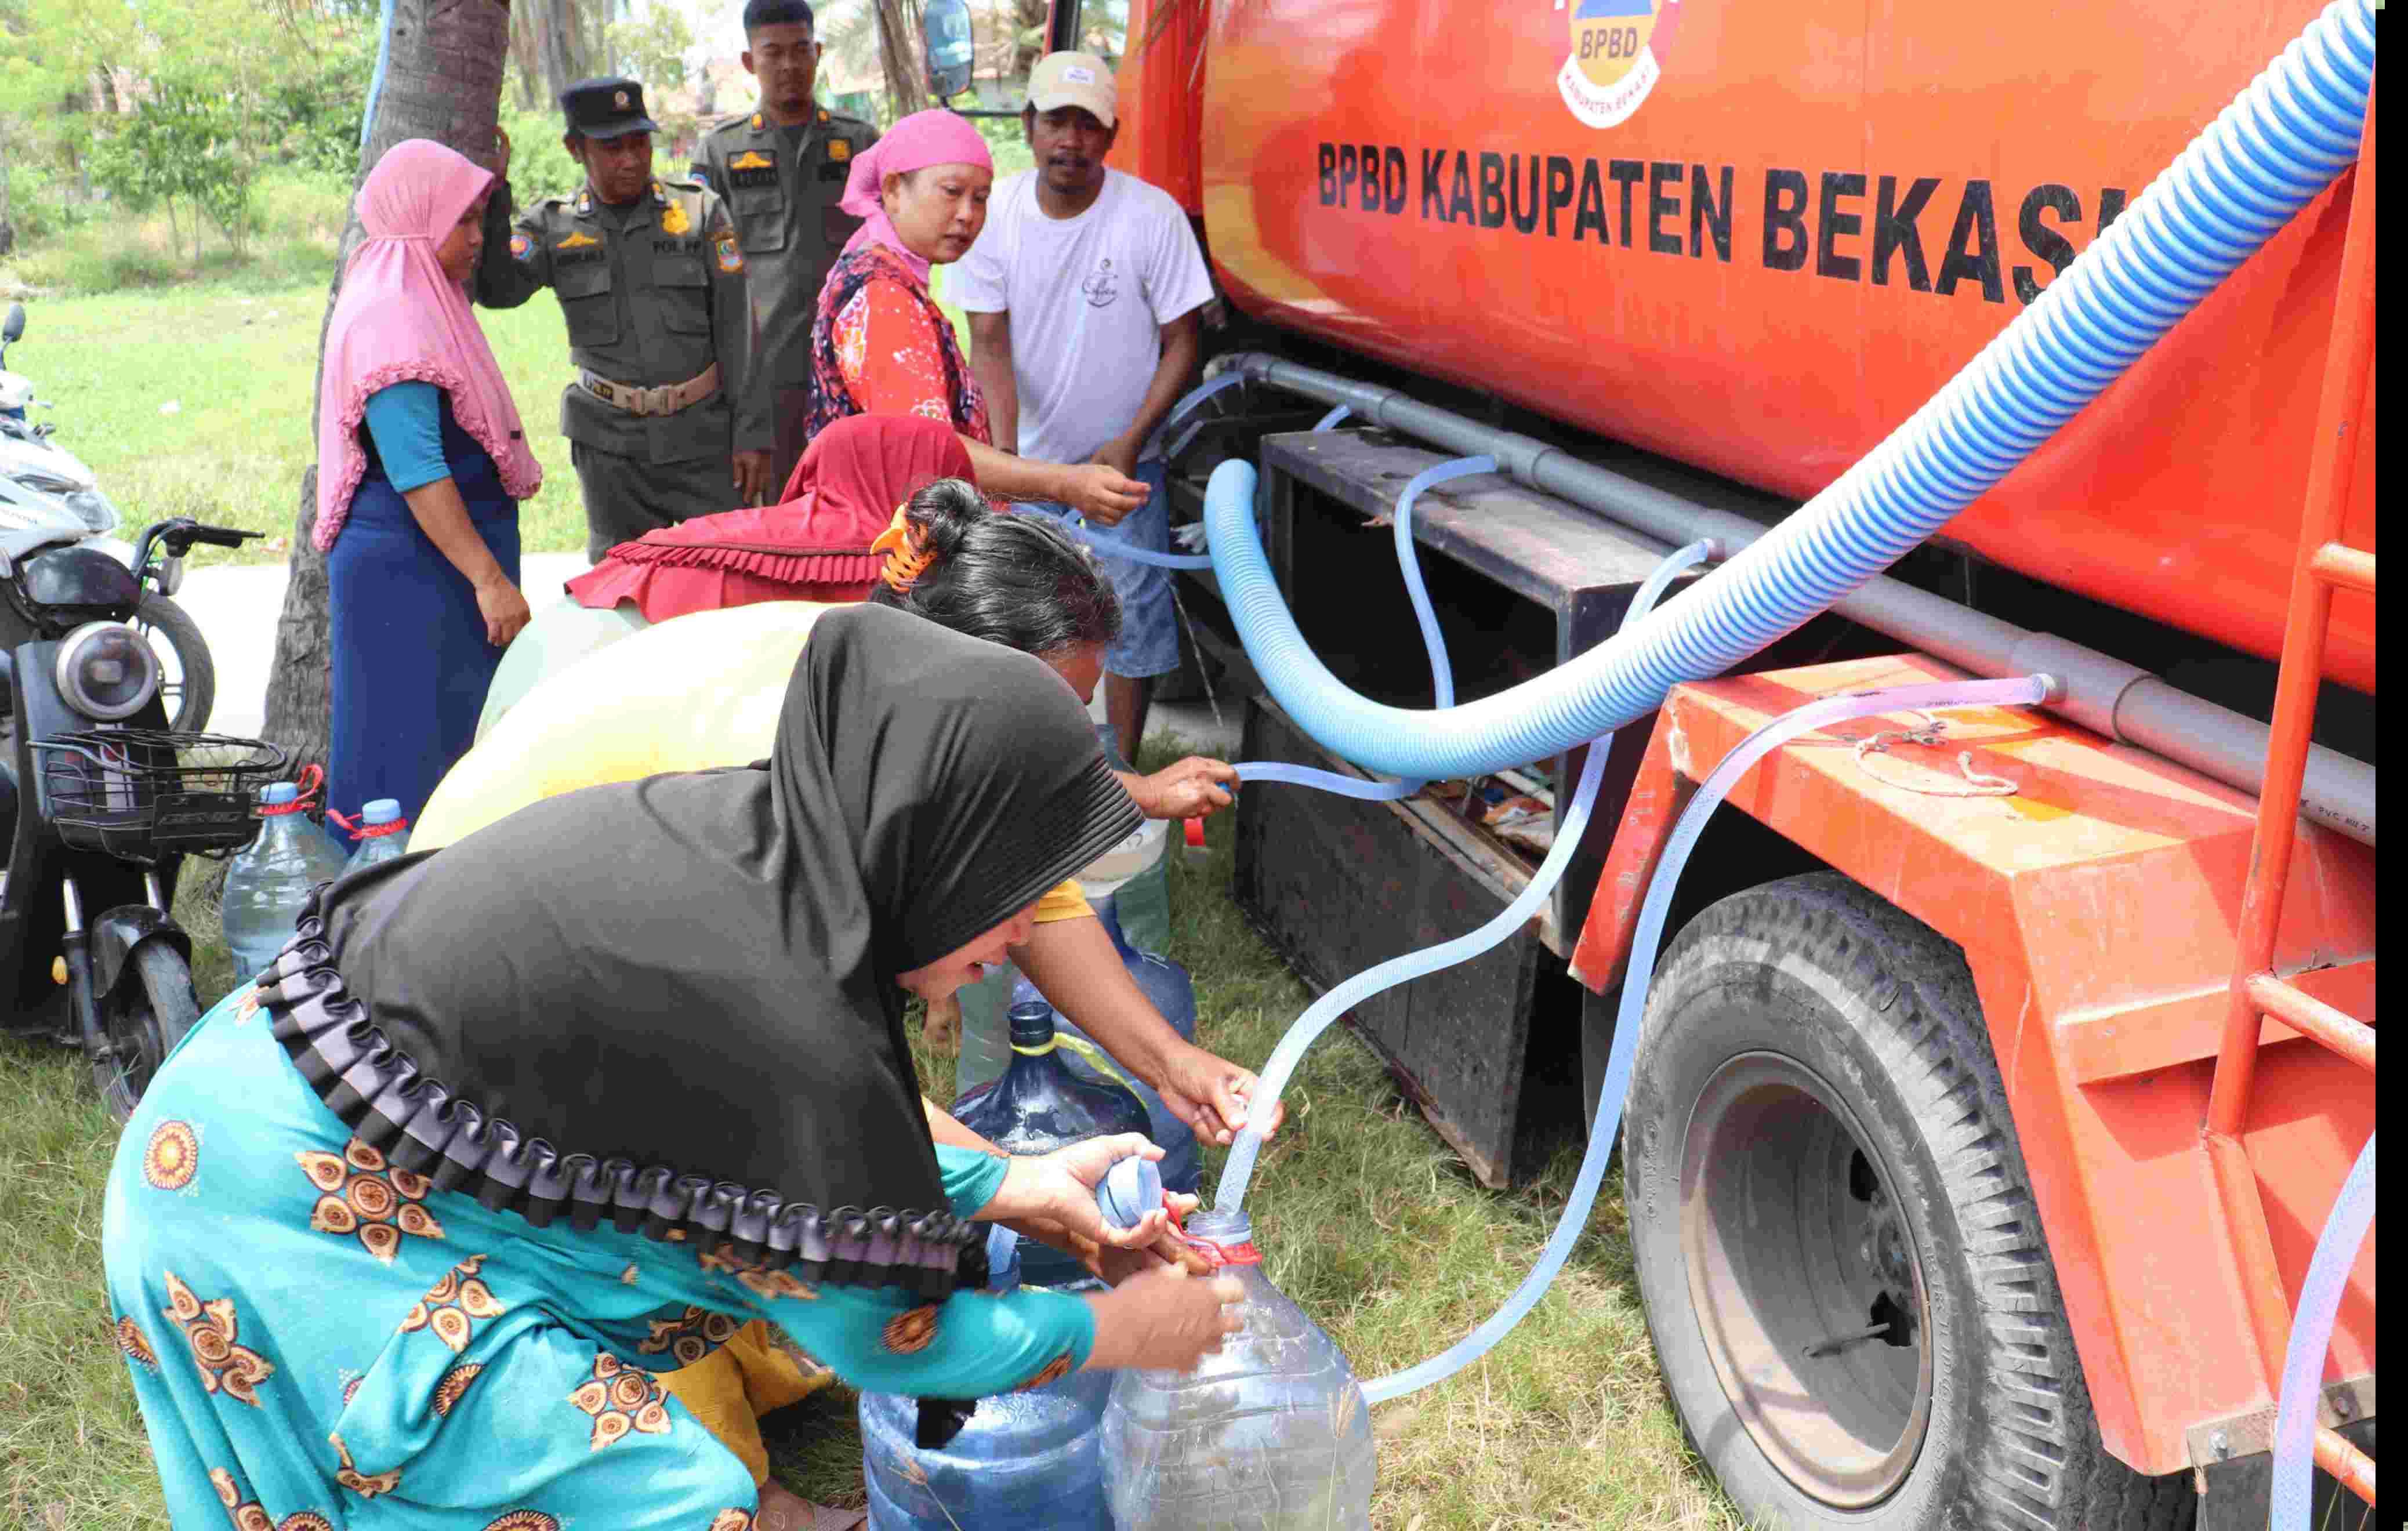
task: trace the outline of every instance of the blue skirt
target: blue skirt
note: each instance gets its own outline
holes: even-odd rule
[[[503,650],[490,644],[472,588],[419,526],[405,499],[382,475],[372,473],[361,485],[328,559],[332,661],[331,738],[326,803],[354,818],[368,800],[394,798],[405,818],[415,821],[443,776],[467,751]],[[473,525],[514,585],[521,579],[517,508],[488,464],[454,474]]]

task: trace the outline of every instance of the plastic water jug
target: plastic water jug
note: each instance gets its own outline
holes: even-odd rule
[[[1151,1127],[1142,1104],[1128,1089],[1093,1080],[1071,1068],[1058,1043],[1053,1008],[1028,984],[1008,1012],[1012,1059],[1001,1077],[957,1098],[951,1110],[963,1124],[1013,1153],[1042,1153],[1096,1137],[1125,1133],[1146,1134]],[[1069,1254],[1042,1244],[1025,1244],[1021,1253],[1023,1280],[1033,1285],[1060,1285],[1084,1279],[1090,1274]]]
[[[943,1448],[921,1451],[914,1443],[917,1400],[898,1395],[863,1394],[858,1408],[871,1529],[886,1531],[1112,1531],[1104,1492],[1098,1427],[1114,1374],[1080,1370],[1039,1389],[982,1399],[960,1433]],[[1016,1238],[999,1227],[990,1237],[991,1291],[1009,1291],[1020,1283],[1012,1252]],[[1102,1283],[1090,1281],[1084,1290],[1102,1290]]]
[[[388,798],[369,801],[363,808],[359,829],[360,844],[344,866],[345,874],[402,856],[406,851],[410,823],[401,818],[399,801]]]
[[[1200,1185],[1201,1159],[1195,1134],[1187,1123],[1170,1109],[1160,1094],[1123,1066],[1056,1009],[1053,1017],[1059,1044],[1072,1068],[1086,1077],[1126,1088],[1144,1107],[1148,1120],[1147,1136],[1167,1152],[1158,1167],[1162,1182],[1174,1192],[1195,1194]]]
[[[1376,1465],[1367,1404],[1348,1364],[1332,1341],[1265,1277],[1245,1214],[1207,1209],[1191,1216],[1186,1232],[1246,1288],[1240,1309],[1243,1327],[1191,1373],[1125,1371],[1116,1374],[1101,1431],[1107,1494],[1119,1531],[1368,1531]]]
[[[304,814],[308,805],[295,782],[275,782],[262,790],[263,818],[255,839],[232,859],[223,886],[222,905],[223,932],[233,958],[236,983],[251,980],[290,940],[302,907],[313,887],[340,876],[345,869],[343,854]]]
[[[1154,1008],[1181,1037],[1192,1041],[1196,1032],[1197,1011],[1193,980],[1182,966],[1132,943],[1125,932],[1122,901],[1135,887],[1132,883],[1105,897],[1089,900],[1131,977]]]

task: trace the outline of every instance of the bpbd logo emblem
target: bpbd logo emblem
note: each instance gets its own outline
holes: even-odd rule
[[[1581,122],[1594,128],[1612,128],[1629,118],[1653,92],[1677,31],[1684,0],[1574,0],[1570,8],[1570,52],[1556,79],[1566,106]]]

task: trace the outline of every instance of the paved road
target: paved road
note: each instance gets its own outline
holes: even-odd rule
[[[263,723],[265,694],[272,665],[276,624],[283,604],[287,571],[282,564],[200,568],[190,573],[177,599],[199,623],[217,666],[218,694],[208,730],[239,737],[255,737]],[[1240,744],[1240,708],[1224,698],[1222,722],[1204,705],[1159,705],[1152,711],[1150,733],[1170,728],[1188,738],[1234,752]],[[529,554],[523,560],[523,585],[533,607],[538,610],[556,599],[564,582],[587,566],[582,553]],[[1093,713],[1101,719],[1100,691]]]

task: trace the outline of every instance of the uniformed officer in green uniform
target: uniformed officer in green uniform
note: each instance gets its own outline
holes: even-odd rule
[[[578,378],[564,393],[561,422],[580,483],[589,528],[589,557],[653,528],[760,501],[775,488],[770,451],[774,438],[765,394],[747,386],[753,349],[743,253],[721,199],[703,185],[652,176],[652,122],[638,83],[623,78],[581,81],[562,93],[566,148],[586,170],[586,185],[572,196],[539,200],[511,222],[508,181],[488,207],[486,238],[476,279],[476,298],[490,308],[515,308],[547,285],[559,296]]]
[[[827,271],[861,222],[838,208],[853,159],[878,137],[872,123],[821,108],[813,96],[820,51],[811,7],[803,0],[750,0],[742,15],[748,44],[741,60],[758,83],[759,103],[753,113],[723,123],[704,137],[691,172],[727,202],[747,265],[759,356],[752,386],[774,415],[777,484],[786,483],[802,451],[811,374],[810,339],[817,301]]]

